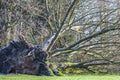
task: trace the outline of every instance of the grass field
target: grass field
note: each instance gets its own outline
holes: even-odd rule
[[[118,75],[76,75],[62,76],[50,76],[52,77],[48,76],[39,76],[25,75],[0,75],[0,80],[120,80],[120,76]]]

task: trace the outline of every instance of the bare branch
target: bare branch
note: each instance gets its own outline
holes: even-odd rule
[[[94,38],[101,35],[110,31],[117,30],[119,29],[120,31],[120,27],[116,28],[114,28],[104,29],[100,31],[95,33],[95,34],[89,36],[79,40],[79,41],[73,44],[66,48],[61,48],[51,51],[50,55],[51,54],[55,54],[53,53],[65,50],[73,50],[76,45],[81,43],[92,38]],[[94,45],[97,43],[93,44]],[[101,42],[101,44],[102,44],[102,43]],[[83,47],[84,47],[84,46],[83,45]],[[79,49],[80,49],[80,48],[79,47]]]
[[[64,19],[63,17],[63,21],[62,21],[58,31],[57,32],[55,36],[48,47],[47,51],[50,51],[55,42],[59,36],[63,26],[70,12],[79,0],[74,0],[68,9],[68,11],[66,13]]]

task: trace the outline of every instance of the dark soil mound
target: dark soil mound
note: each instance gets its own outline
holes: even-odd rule
[[[17,41],[12,41],[5,47],[0,50],[0,73],[5,74],[13,73],[18,74],[16,73],[21,74],[25,74],[40,75],[47,75],[49,76],[50,74],[46,63],[47,59],[47,53],[40,48],[36,46],[31,46],[27,43],[26,42],[24,39],[20,39]]]

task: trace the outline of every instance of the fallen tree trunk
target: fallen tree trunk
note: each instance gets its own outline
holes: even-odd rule
[[[40,48],[36,46],[30,46],[24,39],[20,39],[17,41],[12,41],[6,46],[0,50],[0,73],[5,74],[13,73],[18,74],[25,74],[40,75],[45,75],[49,76],[50,74],[49,69],[46,63],[47,59],[47,53]]]

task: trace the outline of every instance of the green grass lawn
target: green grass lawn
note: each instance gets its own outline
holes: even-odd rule
[[[120,80],[120,76],[118,75],[76,75],[62,76],[39,76],[25,75],[0,75],[0,80]]]

